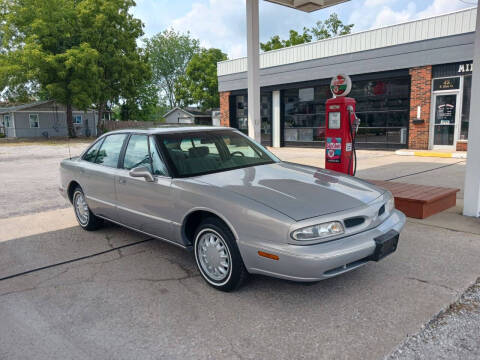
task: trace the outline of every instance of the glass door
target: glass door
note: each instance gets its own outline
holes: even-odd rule
[[[455,133],[458,114],[457,105],[457,93],[453,93],[447,94],[444,93],[435,95],[435,102],[434,109],[435,113],[434,118],[434,134],[433,145],[436,147],[453,147],[455,143]]]

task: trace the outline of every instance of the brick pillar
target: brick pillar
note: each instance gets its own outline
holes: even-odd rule
[[[220,122],[221,126],[229,127],[230,125],[230,102],[229,100],[230,96],[230,92],[226,91],[228,92],[220,92]]]
[[[420,67],[411,68],[409,72],[411,77],[410,102],[409,140],[408,145],[409,149],[420,149],[424,150],[428,149],[429,137],[430,108],[431,102],[432,66],[426,66]],[[421,105],[421,123],[414,123],[417,119],[417,107]]]
[[[467,151],[468,149],[468,141],[464,141],[458,140],[456,146],[456,151]]]

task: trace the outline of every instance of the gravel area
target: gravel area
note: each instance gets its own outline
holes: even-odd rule
[[[39,142],[38,144],[26,144],[22,143],[0,144],[0,219],[70,206],[58,192],[59,178],[59,164],[61,160],[69,157],[69,149],[66,142],[60,142],[53,144]],[[70,151],[71,156],[77,155],[88,146],[87,142],[71,142]]]
[[[467,360],[476,360],[480,359],[480,277],[476,283],[469,288],[460,298],[460,299],[441,312],[428,323],[424,327],[418,334],[409,337],[390,355],[385,358],[387,360],[416,359],[420,360],[427,359],[445,359],[452,360],[456,359]]]

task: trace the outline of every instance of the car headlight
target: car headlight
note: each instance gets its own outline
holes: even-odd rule
[[[395,203],[394,198],[392,195],[387,202],[385,204],[385,209],[387,214],[389,214],[393,211],[395,207]]]
[[[292,238],[299,241],[305,241],[312,240],[321,239],[337,235],[344,233],[344,229],[342,223],[336,221],[315,225],[303,228],[296,230],[291,233]]]

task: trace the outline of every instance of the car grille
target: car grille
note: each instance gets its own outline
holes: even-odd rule
[[[384,214],[385,212],[385,205],[381,205],[383,206],[379,209],[378,214],[378,216],[380,216]]]
[[[359,217],[355,217],[349,218],[344,220],[345,227],[348,228],[354,227],[362,224],[365,222],[365,218],[360,216]]]

